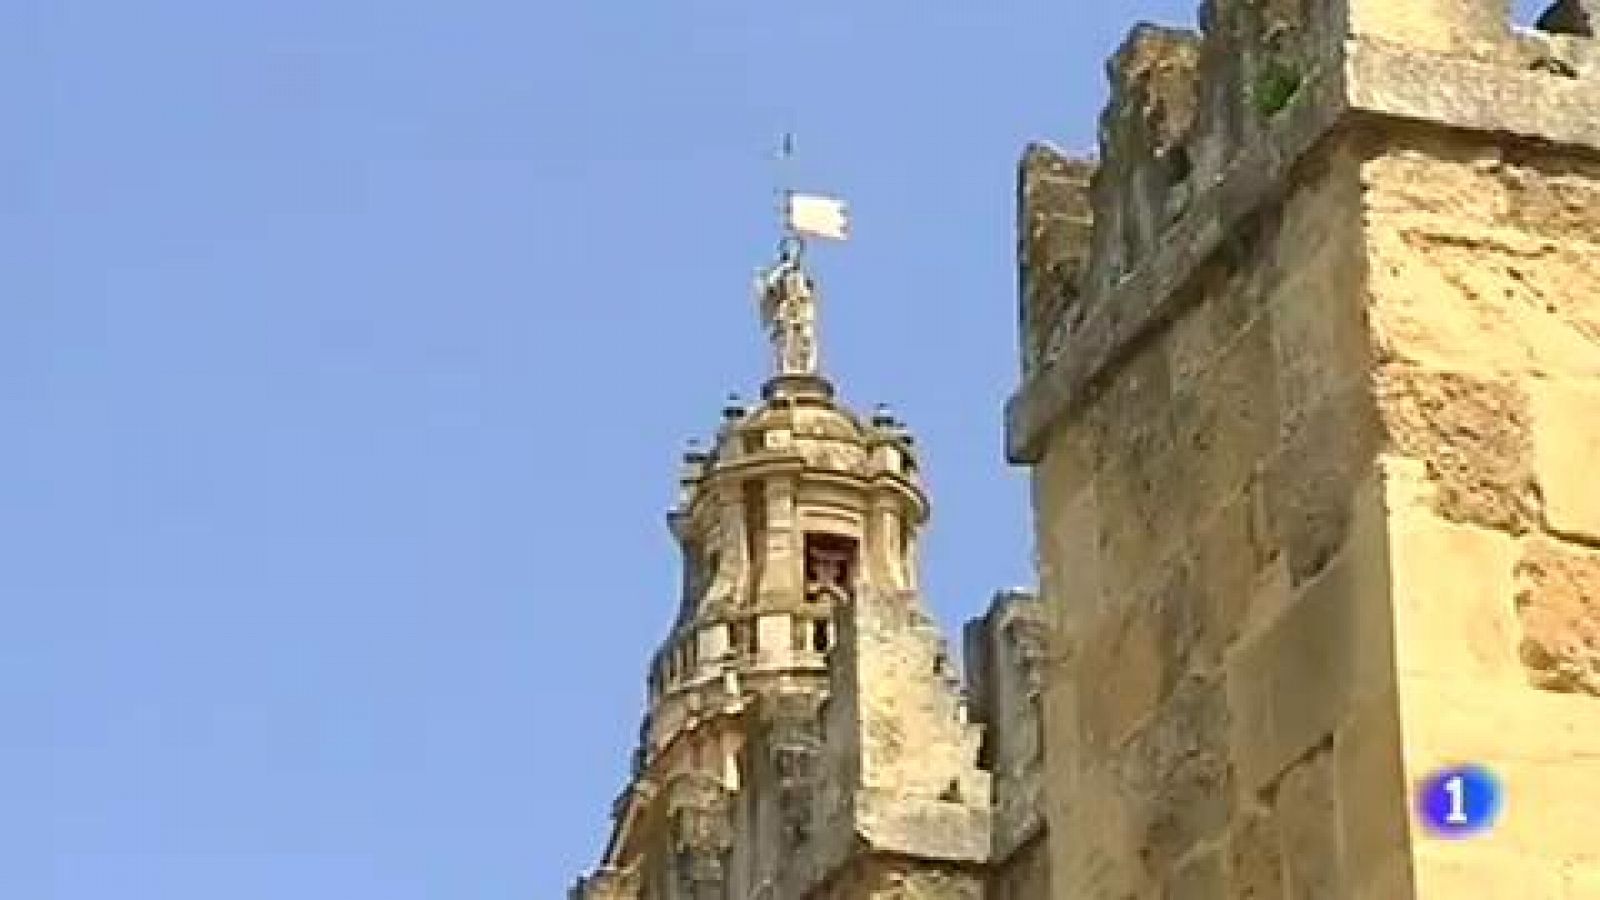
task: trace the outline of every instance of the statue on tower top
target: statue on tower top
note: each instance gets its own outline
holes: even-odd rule
[[[761,316],[773,348],[775,373],[782,376],[799,375],[815,375],[818,371],[818,352],[816,336],[816,309],[817,297],[812,280],[800,265],[798,251],[791,251],[786,247],[777,263],[763,274],[760,289]]]
[[[780,376],[811,376],[818,374],[817,294],[814,282],[803,267],[802,260],[806,236],[842,242],[848,238],[848,215],[846,205],[831,197],[784,190],[783,195],[784,237],[779,247],[778,261],[762,274],[758,287],[761,316],[773,348],[776,374]],[[786,134],[780,157],[786,159],[793,155],[793,137]]]

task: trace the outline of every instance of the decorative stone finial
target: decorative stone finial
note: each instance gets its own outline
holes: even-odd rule
[[[687,490],[700,481],[705,475],[711,456],[698,439],[690,439],[683,453],[679,479],[680,485]],[[687,501],[687,495],[679,499],[681,503]]]

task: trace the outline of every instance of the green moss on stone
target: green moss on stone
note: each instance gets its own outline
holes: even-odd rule
[[[1289,65],[1276,61],[1269,61],[1262,68],[1256,78],[1253,90],[1253,99],[1258,113],[1265,117],[1275,115],[1287,106],[1299,89],[1302,80],[1299,72]]]

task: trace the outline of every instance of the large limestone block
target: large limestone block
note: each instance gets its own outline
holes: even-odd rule
[[[1339,557],[1272,623],[1239,643],[1226,663],[1228,696],[1232,715],[1232,740],[1234,760],[1244,789],[1251,792],[1271,782],[1293,761],[1329,736],[1349,707],[1357,660],[1355,607],[1347,558]]]
[[[1596,780],[1591,792],[1600,797],[1600,703],[1585,695],[1552,693],[1525,686],[1502,686],[1445,677],[1410,676],[1403,681],[1400,710],[1404,720],[1407,769],[1414,772],[1444,760],[1518,761],[1536,764],[1566,764],[1586,767]]]
[[[1349,0],[1349,25],[1352,34],[1405,45],[1440,54],[1470,55],[1485,52],[1486,48],[1504,39],[1509,31],[1509,0],[1408,0],[1404,2],[1389,0]]]
[[[1323,399],[1306,417],[1304,427],[1269,462],[1263,474],[1266,510],[1275,539],[1282,545],[1293,585],[1297,587],[1320,571],[1345,543],[1350,524],[1353,487],[1367,475],[1377,450],[1378,428],[1369,392],[1364,385],[1354,385]]]
[[[1502,780],[1507,802],[1495,829],[1468,842],[1474,846],[1543,858],[1553,865],[1600,863],[1600,842],[1584,823],[1594,822],[1594,811],[1600,804],[1600,702],[1589,696],[1551,693],[1526,686],[1496,686],[1469,679],[1411,676],[1402,682],[1400,710],[1404,724],[1406,768],[1412,783],[1441,767],[1475,760],[1489,765]],[[1425,846],[1441,842],[1419,834]]]
[[[1516,605],[1523,629],[1522,658],[1537,685],[1557,691],[1575,691],[1600,696],[1600,553],[1542,537],[1527,540],[1517,571]]]
[[[856,832],[866,844],[876,850],[955,862],[981,862],[988,858],[990,846],[990,811],[985,802],[981,805],[927,798],[907,798],[903,792],[893,790],[865,789],[857,792],[855,799]]]
[[[1514,153],[1489,142],[1463,142],[1453,133],[1398,128],[1386,152],[1363,163],[1373,330],[1386,357],[1457,370],[1491,373],[1539,372],[1595,375],[1600,369],[1600,307],[1593,299],[1600,284],[1600,256],[1593,245],[1600,230],[1600,170],[1590,163],[1520,149]]]
[[[1512,234],[1503,240],[1485,233],[1457,234],[1430,226],[1386,227],[1382,220],[1370,235],[1371,322],[1376,343],[1384,357],[1433,367],[1489,374],[1547,373],[1591,378],[1600,375],[1600,341],[1579,298],[1588,296],[1597,282],[1596,265],[1581,248],[1559,249],[1557,242]]]
[[[1402,756],[1401,727],[1392,691],[1381,697],[1367,698],[1349,722],[1339,729],[1334,740],[1334,775],[1338,799],[1338,817],[1348,886],[1356,893],[1367,891],[1381,898],[1408,896],[1398,892],[1384,893],[1384,889],[1409,873],[1410,830],[1411,816]]]
[[[1587,244],[1594,242],[1600,222],[1600,165],[1558,153],[1529,152],[1527,145],[1512,150],[1498,143],[1461,141],[1458,133],[1392,125],[1386,133],[1393,136],[1383,153],[1362,163],[1364,199],[1372,226],[1404,237],[1411,251],[1432,255],[1454,248],[1480,253],[1493,267],[1507,262],[1536,261],[1558,270],[1570,267],[1592,271]],[[1469,267],[1455,267],[1464,275]]]
[[[1197,547],[1195,577],[1200,593],[1199,638],[1207,666],[1218,657],[1250,623],[1260,617],[1275,615],[1283,600],[1277,588],[1287,591],[1287,570],[1270,537],[1259,481],[1224,506],[1201,528],[1195,540]]]
[[[1399,671],[1522,685],[1525,679],[1517,660],[1517,627],[1511,599],[1515,593],[1513,578],[1518,551],[1515,540],[1502,531],[1445,521],[1424,508],[1397,508],[1391,518],[1391,562]]]
[[[1082,734],[1086,747],[1097,756],[1105,754],[1124,740],[1134,727],[1151,715],[1162,696],[1164,685],[1171,679],[1170,670],[1174,663],[1163,652],[1161,625],[1152,603],[1135,603],[1110,612],[1095,628],[1085,633],[1069,673],[1077,682]]]
[[[1329,750],[1321,749],[1298,763],[1283,776],[1275,797],[1275,816],[1282,830],[1290,897],[1340,900],[1348,896],[1340,850],[1339,824],[1334,791],[1336,783]]]
[[[1392,136],[1384,151],[1361,163],[1362,199],[1371,222],[1387,231],[1405,225],[1425,224],[1455,231],[1490,226],[1505,221],[1509,213],[1509,200],[1502,183],[1491,176],[1501,157],[1497,147],[1460,141],[1457,136],[1419,127],[1395,126],[1388,133]]]
[[[1181,473],[1166,496],[1168,520],[1180,521],[1208,516],[1239,493],[1276,446],[1280,427],[1279,366],[1275,356],[1270,316],[1262,315],[1242,331],[1207,370],[1180,386],[1173,399],[1174,435],[1179,453],[1165,462],[1174,473]]]
[[[1535,517],[1536,498],[1530,466],[1532,457],[1528,401],[1520,386],[1508,380],[1389,364],[1378,372],[1377,389],[1388,442],[1394,450],[1425,462],[1437,488],[1437,510],[1445,518],[1518,532],[1527,531]]]
[[[1156,563],[1182,539],[1187,524],[1174,499],[1183,497],[1181,457],[1174,448],[1172,387],[1164,343],[1152,342],[1123,367],[1086,415],[1096,456],[1095,486],[1100,548],[1100,590],[1111,597],[1129,592],[1147,580]]]
[[[1594,467],[1600,459],[1600,383],[1542,382],[1530,386],[1534,441],[1534,474],[1543,500],[1546,523],[1557,532],[1600,543],[1600,480]]]
[[[1365,378],[1371,369],[1371,353],[1361,288],[1364,265],[1356,236],[1336,233],[1305,237],[1307,242],[1299,248],[1300,257],[1269,297],[1272,341],[1280,380],[1275,394],[1267,393],[1267,385],[1255,388],[1253,400],[1263,403],[1277,399],[1281,404],[1281,430],[1286,439],[1302,431],[1320,411],[1322,400]],[[1341,221],[1357,220],[1361,214],[1356,203],[1340,204],[1324,210],[1329,218]]]
[[[1050,829],[1053,864],[1051,883],[1053,900],[1121,900],[1126,897],[1146,897],[1152,886],[1138,857],[1135,830],[1124,795],[1113,772],[1105,765],[1076,771],[1071,777],[1070,806],[1064,817],[1052,821]]]

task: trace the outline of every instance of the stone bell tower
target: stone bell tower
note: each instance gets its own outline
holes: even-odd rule
[[[979,730],[966,722],[964,703],[938,631],[923,611],[916,584],[918,534],[929,513],[910,433],[883,407],[864,419],[840,403],[818,364],[816,284],[801,263],[801,241],[791,236],[757,286],[761,313],[772,341],[774,369],[751,408],[731,399],[709,444],[692,446],[683,458],[679,499],[667,517],[682,552],[684,576],[677,620],[648,667],[648,704],[629,784],[615,804],[613,830],[598,871],[577,883],[572,897],[666,900],[770,900],[880,896],[872,880],[915,878],[922,869],[951,890],[929,896],[978,896],[962,865],[980,862],[987,849],[988,775],[977,768]]]

